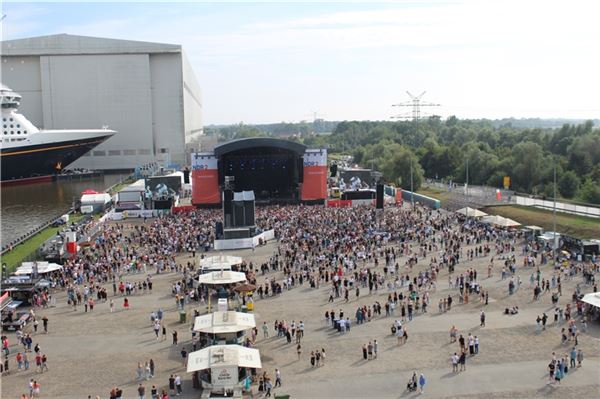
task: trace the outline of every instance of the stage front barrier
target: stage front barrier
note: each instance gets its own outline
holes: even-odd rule
[[[231,239],[219,240],[214,240],[214,250],[220,250],[241,249],[257,247],[262,239],[263,243],[267,241],[275,239],[274,230],[272,229],[250,238]]]
[[[220,204],[220,197],[218,177],[217,157],[211,153],[194,153],[192,156],[192,205],[211,205]]]
[[[301,194],[301,200],[306,201],[325,200],[327,197],[327,149],[310,149],[305,152],[303,159],[304,164],[303,171],[303,180]]]

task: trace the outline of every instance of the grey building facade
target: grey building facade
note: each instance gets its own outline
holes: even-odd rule
[[[181,46],[176,45],[89,37],[61,34],[6,41],[1,42],[1,82],[22,95],[20,110],[39,129],[88,129],[106,126],[118,132],[117,134],[74,163],[71,167],[107,170],[114,169],[131,169],[150,162],[186,165],[186,143],[202,133],[202,106],[200,88]]]

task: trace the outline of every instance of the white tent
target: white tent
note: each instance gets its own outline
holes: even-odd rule
[[[219,271],[222,270],[231,270],[232,266],[241,264],[244,260],[240,257],[236,256],[222,255],[217,256],[212,256],[200,259],[199,263],[201,270]]]
[[[473,208],[467,207],[466,207],[456,211],[456,212],[464,215],[470,217],[481,217],[489,215],[487,214],[486,213]]]
[[[492,215],[490,216],[486,216],[482,218],[482,222],[495,225],[495,226],[500,227],[511,227],[520,226],[521,224],[511,219],[507,218],[497,215]]]
[[[210,273],[199,275],[199,283],[202,284],[214,285],[227,284],[234,284],[234,283],[246,281],[246,277],[245,273],[240,272],[228,271],[216,271]]]
[[[216,312],[207,314],[196,317],[193,330],[199,332],[215,334],[226,333],[233,333],[254,328],[256,325],[255,318],[253,314],[230,311],[224,312]]]
[[[187,368],[187,372],[193,372],[216,367],[220,368],[225,367],[235,367],[262,368],[259,351],[258,349],[248,348],[238,345],[214,345],[188,354]]]
[[[63,269],[63,266],[55,263],[43,262],[37,262],[38,274],[44,274]],[[23,262],[22,264],[15,272],[16,275],[31,275],[33,270],[34,262]]]
[[[599,307],[600,309],[600,292],[595,292],[597,293],[590,293],[585,295],[582,299],[582,301],[591,305],[595,307]]]

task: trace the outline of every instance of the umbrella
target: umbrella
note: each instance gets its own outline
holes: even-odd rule
[[[256,288],[256,286],[252,284],[246,283],[245,284],[239,285],[234,288],[235,291],[242,292],[247,292],[254,291]]]

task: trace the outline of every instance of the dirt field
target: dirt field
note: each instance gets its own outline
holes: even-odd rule
[[[585,354],[583,367],[569,372],[560,387],[548,386],[546,374],[552,352],[567,353],[571,347],[560,345],[560,327],[551,325],[539,335],[535,335],[535,318],[545,312],[552,318],[552,307],[549,294],[544,294],[541,301],[533,303],[529,280],[530,270],[518,270],[524,285],[510,298],[507,292],[508,280],[501,280],[497,269],[491,279],[486,278],[488,258],[458,264],[457,274],[473,267],[479,269],[480,282],[490,295],[490,303],[485,309],[487,316],[486,327],[479,327],[479,313],[484,306],[474,299],[465,305],[453,304],[452,311],[438,314],[437,303],[441,297],[458,291],[448,289],[448,271],[441,271],[436,292],[432,292],[429,313],[417,315],[412,322],[406,323],[409,337],[406,344],[398,346],[389,329],[396,317],[379,317],[358,327],[353,316],[358,305],[371,305],[376,301],[384,304],[388,294],[385,288],[369,296],[367,288],[357,300],[352,292],[349,303],[337,298],[334,304],[327,303],[329,287],[323,283],[319,289],[312,289],[306,284],[284,292],[281,296],[255,301],[257,327],[266,321],[270,328],[270,338],[263,339],[260,327],[258,342],[264,369],[272,376],[276,367],[282,371],[283,387],[275,389],[275,394],[290,394],[292,398],[395,398],[417,396],[405,391],[406,382],[413,372],[424,373],[427,379],[424,397],[483,398],[600,397],[600,325],[591,322],[588,333],[582,334],[579,347]],[[131,309],[123,310],[123,297],[114,297],[116,312],[110,313],[108,303],[99,303],[91,313],[67,307],[65,293],[58,293],[58,307],[38,311],[38,315],[49,317],[49,334],[35,333],[33,339],[48,356],[49,371],[37,374],[34,366],[28,371],[17,371],[14,356],[21,348],[16,346],[14,333],[9,334],[11,346],[11,374],[2,377],[2,398],[17,398],[27,391],[28,379],[33,378],[41,383],[41,398],[107,398],[112,386],[122,387],[126,398],[137,398],[136,365],[152,358],[156,364],[156,376],[145,382],[148,399],[151,385],[165,388],[170,374],[179,374],[183,380],[184,398],[197,398],[200,393],[191,387],[191,376],[186,374],[180,355],[181,346],[191,348],[191,320],[180,325],[170,285],[179,278],[175,273],[154,276],[154,293],[130,297]],[[453,324],[466,336],[470,332],[480,338],[480,354],[467,359],[467,372],[452,373],[449,356],[458,350],[458,344],[450,344],[448,331]],[[285,339],[274,337],[273,323],[275,319],[304,321],[306,328],[302,357],[298,360],[295,344],[288,344]],[[341,335],[324,322],[324,311],[342,309],[354,322],[348,334]],[[150,312],[161,307],[166,313],[167,341],[156,341],[149,319]],[[252,250],[229,251],[257,264],[267,259],[275,249],[275,243]],[[374,339],[379,342],[379,355],[377,360],[363,361],[361,346]],[[310,350],[326,349],[326,365],[312,369],[309,360]],[[565,282],[559,305],[564,306],[570,299],[576,281]],[[521,311],[517,316],[502,315],[504,307],[518,305]],[[178,330],[180,345],[171,345],[171,330]],[[543,266],[543,278],[551,277],[551,266]],[[267,277],[282,278],[279,273],[259,277],[259,284]],[[422,260],[416,270],[425,269],[429,260]],[[137,281],[145,276],[133,274],[128,280]],[[193,313],[193,305],[187,305],[188,314]],[[180,264],[191,258],[179,257]],[[406,260],[399,258],[402,266]]]

